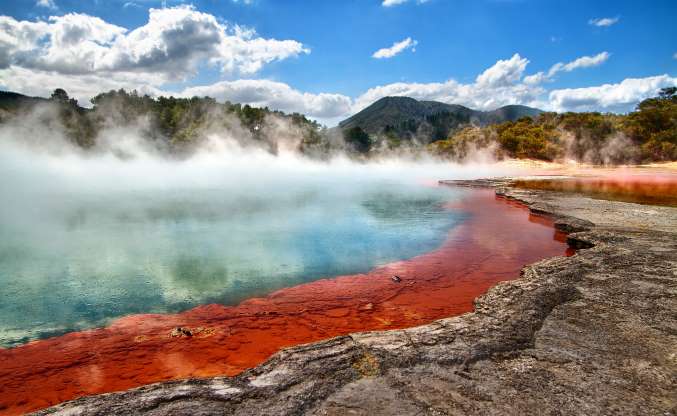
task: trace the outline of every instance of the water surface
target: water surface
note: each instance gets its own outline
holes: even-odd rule
[[[181,311],[205,303],[234,304],[241,300],[314,279],[368,271],[378,265],[415,256],[434,249],[442,243],[449,229],[463,220],[463,212],[446,210],[443,204],[457,199],[462,191],[385,181],[354,185],[329,181],[308,182],[291,188],[238,190],[232,188],[156,189],[101,191],[94,189],[63,191],[58,186],[18,191],[0,209],[0,346],[13,346],[30,340],[103,325],[118,317],[136,313]]]
[[[577,193],[593,198],[651,205],[660,205],[677,207],[677,175],[669,173],[643,174],[629,174],[621,172],[607,176],[597,176],[551,179],[532,179],[515,181],[515,186],[522,188]]]
[[[367,273],[317,280],[278,290],[264,297],[249,299],[233,307],[214,304],[199,306],[176,314],[150,314],[128,315],[103,328],[66,334],[7,349],[0,349],[0,383],[3,387],[0,405],[9,414],[21,414],[86,395],[123,390],[165,380],[232,375],[259,364],[281,348],[356,332],[411,327],[473,310],[473,300],[496,283],[518,277],[524,265],[546,257],[567,253],[564,235],[553,229],[551,220],[530,214],[524,206],[495,197],[493,190],[470,190],[450,207],[451,213],[464,212],[463,222],[450,229],[442,245],[425,254],[372,269]],[[391,279],[395,274],[402,278],[398,283]]]

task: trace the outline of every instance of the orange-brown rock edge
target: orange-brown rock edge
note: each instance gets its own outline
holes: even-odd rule
[[[448,208],[468,212],[469,219],[450,231],[445,243],[436,250],[409,260],[389,264],[366,273],[321,280],[276,291],[265,297],[250,299],[235,306],[205,305],[177,314],[147,314],[126,316],[105,327],[32,342],[15,348],[0,350],[0,413],[11,415],[32,411],[86,395],[121,390],[165,380],[235,374],[259,364],[281,348],[358,331],[392,329],[419,325],[441,318],[471,311],[474,299],[498,282],[516,278],[524,265],[546,257],[568,254],[564,235],[555,231],[550,220],[530,214],[524,206],[496,197],[493,190],[471,190],[461,202]]]
[[[521,188],[530,189],[556,191],[575,192],[590,196],[594,198],[653,205],[663,205],[677,207],[677,177],[673,174],[655,174],[649,175],[625,174],[620,171],[611,176],[585,177],[577,177],[561,179],[520,180],[514,181],[514,186]]]

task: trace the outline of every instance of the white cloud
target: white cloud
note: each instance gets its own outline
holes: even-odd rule
[[[486,70],[476,78],[476,84],[484,86],[493,86],[497,87],[510,85],[520,79],[529,61],[528,59],[522,57],[517,53],[507,60],[499,60],[491,67]]]
[[[382,5],[382,6],[386,7],[390,7],[400,5],[405,3],[409,1],[410,0],[383,0]],[[418,4],[422,4],[427,2],[430,0],[416,0],[417,5]]]
[[[386,7],[390,7],[402,4],[408,1],[406,0],[383,0],[382,5],[382,6]]]
[[[241,28],[237,26],[229,27],[221,23],[212,15],[196,11],[193,7],[183,6],[163,9],[150,9],[148,23],[118,39],[101,61],[100,65],[108,70],[150,71],[162,73],[170,79],[177,79],[194,74],[201,63],[207,62],[221,67],[224,72],[252,74],[260,70],[262,66],[273,61],[286,59],[310,51],[298,42],[291,40],[264,39],[256,36],[254,31]]]
[[[0,16],[0,85],[7,89],[30,95],[47,96],[56,88],[64,88],[83,105],[89,105],[89,99],[101,92],[119,88],[132,89],[152,95],[171,94],[161,87],[171,81],[187,80],[205,65],[213,65],[230,75],[253,74],[270,62],[286,59],[310,52],[300,42],[262,38],[253,30],[220,22],[212,15],[196,11],[191,5],[170,8],[150,9],[148,23],[131,31],[125,28],[108,23],[97,17],[72,13],[36,21],[20,21],[8,16]],[[250,80],[231,84],[229,94],[246,98],[245,91],[249,91],[250,102],[288,111],[299,111],[320,116],[331,115],[332,111],[345,112],[346,104],[333,94],[306,94],[294,90],[284,84],[261,81],[257,87]],[[255,100],[254,91],[270,94],[267,101],[260,97]],[[225,96],[225,84],[221,84],[221,94]]]
[[[537,85],[549,80],[550,78],[544,72],[540,71],[536,73],[531,75],[529,75],[524,77],[523,82],[528,85]]]
[[[517,54],[509,59],[497,61],[493,66],[484,71],[471,83],[462,83],[452,80],[436,83],[395,83],[371,88],[355,99],[352,112],[357,112],[379,99],[388,96],[407,96],[421,100],[431,100],[454,104],[461,104],[475,109],[490,110],[509,104],[519,104],[532,106],[551,111],[615,111],[624,112],[632,110],[637,103],[643,99],[655,95],[660,88],[677,85],[677,79],[666,75],[635,79],[629,78],[617,84],[609,84],[585,88],[553,90],[549,92],[536,82],[536,78],[546,79],[548,75],[542,72],[533,75],[523,76],[529,61]],[[557,71],[567,71],[601,64],[608,58],[608,54],[602,53],[591,57],[582,57],[565,64],[556,64]]]
[[[191,87],[182,91],[181,96],[210,96],[222,101],[228,101],[241,103],[259,107],[268,107],[288,112],[299,112],[314,118],[327,119],[345,116],[350,112],[352,100],[345,95],[324,93],[313,94],[296,90],[284,83],[267,80],[252,80],[221,81],[211,85]]]
[[[677,53],[676,51],[673,55],[673,59],[677,59]]]
[[[42,7],[54,10],[58,8],[57,7],[54,1],[55,0],[37,0],[36,5],[36,6],[41,7]]]
[[[76,76],[12,67],[0,71],[0,87],[32,96],[48,97],[55,88],[63,88],[83,106],[90,106],[89,99],[102,92],[122,88],[129,91],[136,89],[142,94],[148,94],[152,96],[169,95],[186,97],[199,96],[209,96],[221,101],[228,101],[289,112],[298,112],[326,123],[334,124],[350,114],[352,103],[351,98],[341,94],[323,93],[314,94],[297,90],[284,83],[267,80],[244,79],[231,81],[222,81],[209,85],[189,87],[177,92],[167,91],[147,83],[141,82],[133,75],[125,79],[119,77],[115,79],[90,74]]]
[[[475,109],[490,110],[509,104],[515,104],[536,105],[538,96],[545,91],[539,87],[534,87],[519,83],[508,86],[498,87],[477,85],[477,83],[463,84],[453,80],[439,83],[395,83],[371,88],[355,100],[353,112],[357,112],[377,100],[387,96],[406,96],[421,100],[431,100],[454,104],[461,104]]]
[[[666,75],[662,75],[644,78],[628,78],[619,83],[582,88],[574,88],[553,90],[549,94],[549,102],[554,111],[618,111],[623,112],[631,110],[639,101],[655,95],[662,88],[666,87],[677,86],[677,78]]]
[[[599,27],[608,27],[613,25],[617,23],[620,19],[619,17],[614,17],[612,18],[607,17],[603,18],[599,18],[589,19],[588,24]]]
[[[506,60],[500,60],[479,75],[473,83],[465,84],[453,80],[437,83],[395,83],[371,88],[355,100],[352,112],[357,112],[377,100],[387,96],[407,96],[421,100],[433,100],[447,103],[460,104],[473,108],[487,110],[510,104],[534,104],[538,102],[538,98],[544,91],[541,87],[520,82],[522,75],[529,61],[517,54]]]
[[[605,62],[609,59],[610,54],[605,51],[593,56],[584,56],[567,63],[560,62],[553,65],[546,74],[542,71],[525,77],[523,81],[527,84],[534,85],[539,84],[552,79],[558,72],[570,72],[576,69],[598,66]]]
[[[594,56],[584,56],[577,59],[564,65],[562,70],[569,72],[575,69],[591,67],[598,66],[607,61],[610,56],[608,52],[604,51]]]
[[[385,96],[408,96],[422,100],[433,100],[487,110],[510,104],[523,104],[556,111],[580,110],[628,111],[640,100],[656,93],[659,88],[677,85],[677,79],[666,75],[637,79],[627,79],[617,84],[547,91],[542,82],[552,79],[555,74],[600,65],[610,58],[608,51],[591,56],[583,56],[567,63],[558,62],[547,71],[525,76],[529,60],[517,54],[497,62],[479,74],[474,81],[464,83],[451,79],[443,82],[425,83],[394,83],[372,87],[354,99],[341,94],[303,92],[281,82],[262,79],[243,79],[217,82],[211,85],[193,86],[180,91],[167,91],[162,88],[169,80],[188,79],[204,64],[216,65],[224,72],[232,75],[253,73],[268,63],[310,52],[300,43],[292,40],[262,39],[252,30],[220,22],[214,16],[196,11],[192,6],[150,10],[148,23],[131,31],[98,18],[81,14],[70,14],[37,21],[18,21],[8,16],[0,16],[0,87],[30,95],[47,96],[56,88],[62,87],[83,104],[98,93],[112,89],[123,88],[153,95],[206,96],[289,112],[300,112],[331,125]],[[380,57],[390,57],[416,45],[416,41],[408,38],[374,53]]]
[[[598,66],[607,61],[610,56],[608,52],[605,51],[593,56],[584,56],[577,59],[568,63],[564,64],[559,63],[554,65],[549,72],[554,73],[561,71],[570,72],[576,69],[580,68],[584,68]]]
[[[389,58],[393,57],[398,54],[411,47],[414,52],[415,48],[418,43],[416,40],[412,40],[409,36],[407,38],[399,42],[395,42],[392,46],[388,48],[384,48],[380,49],[373,53],[372,57],[378,59]]]
[[[57,88],[64,88],[70,96],[77,99],[82,106],[90,106],[89,99],[102,92],[122,88],[129,90],[137,89],[141,94],[158,95],[164,94],[162,90],[145,81],[131,74],[126,78],[119,76],[114,78],[93,74],[78,75],[62,74],[51,71],[40,71],[13,66],[5,69],[0,69],[0,85],[5,89],[32,96],[49,97],[52,91]]]
[[[131,30],[108,23],[99,18],[83,14],[70,13],[62,16],[51,16],[48,21],[19,21],[7,16],[0,16],[0,68],[13,66],[40,71],[48,71],[64,74],[96,75],[125,78],[134,73],[146,82],[158,85],[171,81],[182,80],[196,73],[200,65],[207,64],[216,66],[226,73],[253,74],[270,62],[286,59],[311,52],[298,41],[260,38],[253,30],[219,22],[213,15],[197,11],[191,6],[178,6],[173,8],[149,9],[149,21],[144,26]]]

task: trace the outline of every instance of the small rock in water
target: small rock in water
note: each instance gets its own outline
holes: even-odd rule
[[[402,280],[401,279],[399,276],[395,275],[394,274],[391,278],[392,281],[396,283],[398,283]]]
[[[178,328],[174,328],[170,334],[171,337],[192,337],[192,333],[188,328],[176,327]]]

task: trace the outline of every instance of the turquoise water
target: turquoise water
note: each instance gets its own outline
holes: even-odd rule
[[[248,297],[263,295],[277,289],[324,277],[368,271],[375,266],[424,253],[441,245],[449,229],[463,221],[463,214],[442,208],[445,202],[458,198],[461,191],[384,182],[363,186],[317,182],[292,189],[255,189],[249,192],[227,188],[118,190],[114,192],[82,192],[56,191],[47,186],[27,196],[15,189],[0,209],[0,346],[12,346],[34,339],[102,325],[117,317],[135,313],[180,311],[204,303],[234,304]]]

